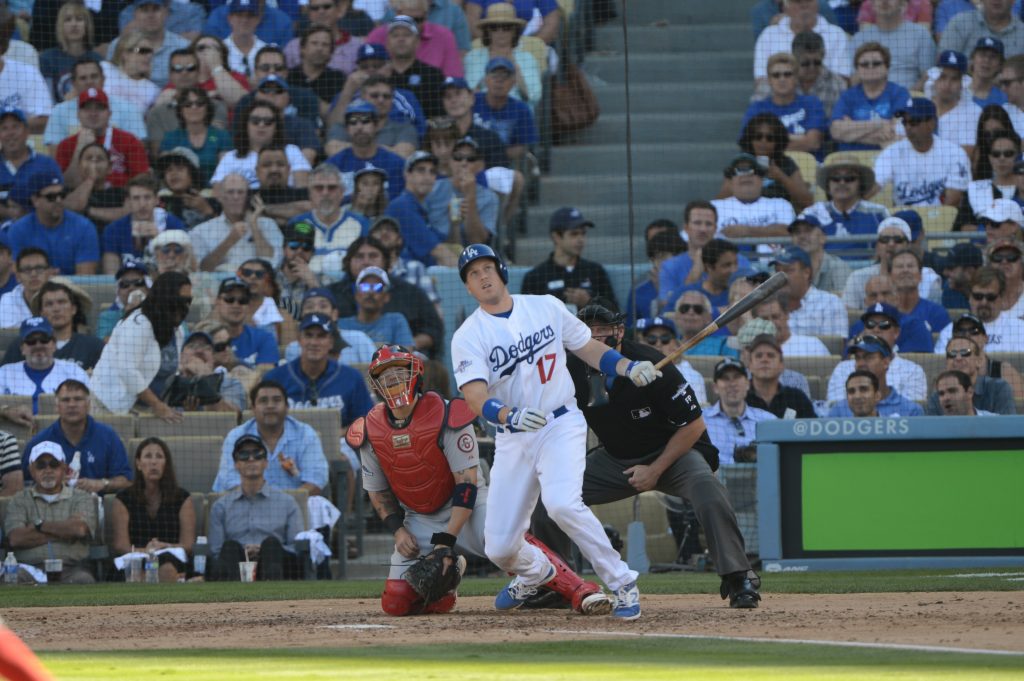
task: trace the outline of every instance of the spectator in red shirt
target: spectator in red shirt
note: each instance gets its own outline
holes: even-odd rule
[[[89,88],[78,95],[78,114],[81,130],[76,134],[62,140],[57,148],[56,159],[64,173],[67,184],[74,186],[80,181],[78,160],[82,150],[94,142],[102,144],[109,152],[111,166],[106,179],[112,187],[124,187],[131,177],[150,170],[145,148],[137,137],[121,129],[109,126],[110,110],[108,97],[102,89]]]

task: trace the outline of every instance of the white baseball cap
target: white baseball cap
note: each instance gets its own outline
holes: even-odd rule
[[[877,234],[881,235],[883,231],[887,229],[894,228],[902,232],[906,237],[908,241],[912,240],[912,232],[908,223],[903,219],[896,217],[889,217],[879,222],[877,229]]]
[[[35,445],[30,452],[28,461],[30,465],[43,456],[48,455],[52,456],[57,460],[61,462],[66,462],[65,455],[63,449],[58,443],[51,441],[42,441]]]

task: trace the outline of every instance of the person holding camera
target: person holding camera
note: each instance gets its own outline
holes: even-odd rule
[[[258,196],[251,196],[248,182],[242,174],[230,173],[218,187],[223,210],[220,215],[196,226],[190,234],[195,254],[202,271],[234,271],[246,261],[253,258],[262,258],[279,263],[282,257],[283,237],[275,222],[264,215],[264,204]]]

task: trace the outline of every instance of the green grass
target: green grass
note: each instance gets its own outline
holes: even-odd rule
[[[969,681],[1024,679],[1024,658],[782,644],[736,644],[722,641],[665,639],[631,639],[623,640],[577,641],[570,646],[556,642],[542,643],[432,647],[427,646],[350,649],[260,650],[257,662],[252,651],[206,650],[100,653],[48,653],[42,658],[58,679],[94,680],[159,678],[168,681],[216,681],[278,679],[485,679],[489,681],[532,681],[536,680],[597,681],[627,679],[631,681],[693,679],[720,681],[841,679],[847,681],[886,679],[910,680],[915,679]]]
[[[3,607],[93,606],[231,602],[347,598],[374,598],[379,596],[382,580],[287,582],[246,584],[236,583],[155,585],[112,583],[85,586],[21,587],[3,590]],[[998,577],[955,577],[956,574],[983,572],[1021,572],[1013,569],[989,570],[931,570],[791,573],[762,575],[764,593],[870,593],[938,591],[1023,591],[1024,582],[1014,582]],[[719,580],[716,575],[704,573],[672,573],[642,576],[640,580],[641,592],[648,594],[698,594],[717,593]],[[464,596],[494,595],[508,580],[498,578],[471,578],[463,581],[458,593]]]

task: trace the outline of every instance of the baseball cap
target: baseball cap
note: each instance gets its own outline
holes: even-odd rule
[[[792,41],[791,48],[793,53],[800,52],[813,52],[824,51],[825,47],[823,37],[811,30],[806,30],[796,34]]]
[[[983,264],[983,259],[981,251],[976,245],[966,242],[960,242],[951,248],[942,262],[944,268],[951,268],[959,266],[968,267],[981,267]]]
[[[197,331],[190,333],[184,342],[184,345],[188,345],[195,341],[200,341],[212,346],[214,343],[212,337],[207,333],[203,331]]]
[[[996,223],[1011,221],[1024,226],[1024,213],[1015,201],[1001,198],[993,201],[991,205],[980,212],[979,217],[984,218]]]
[[[436,166],[439,164],[438,159],[432,152],[421,150],[417,150],[406,159],[405,164],[405,171],[409,173],[419,162],[432,162]]]
[[[218,288],[218,296],[222,295],[233,289],[241,288],[248,292],[250,290],[248,285],[238,277],[233,276],[223,279]]]
[[[13,116],[21,122],[23,123],[27,123],[27,118],[24,112],[19,108],[11,105],[7,105],[0,108],[0,120],[8,116]]]
[[[727,357],[718,362],[715,366],[713,372],[713,379],[718,380],[725,372],[732,370],[739,372],[745,377],[749,379],[749,372],[743,363],[739,360],[731,357]]]
[[[47,187],[58,185],[63,185],[64,181],[60,171],[52,167],[44,167],[31,174],[25,187],[29,197],[34,196]]]
[[[659,327],[665,328],[671,332],[674,336],[678,337],[677,327],[672,319],[661,316],[657,316],[650,318],[643,318],[638,320],[635,327],[637,331],[644,332]]]
[[[1000,57],[1005,57],[1005,47],[1003,42],[999,39],[990,36],[986,36],[979,39],[974,46],[972,53],[981,50],[990,50],[998,53]]]
[[[549,231],[553,232],[558,231],[562,232],[583,227],[588,227],[592,228],[595,226],[593,222],[586,219],[578,209],[574,207],[563,207],[556,210],[551,216],[549,223]]]
[[[383,180],[387,181],[388,177],[388,174],[386,170],[371,163],[367,162],[363,167],[355,171],[353,178],[353,180],[357,180],[362,176],[369,173],[373,173],[379,175]]]
[[[328,317],[317,314],[310,314],[303,317],[300,323],[299,328],[300,332],[310,328],[319,328],[330,335],[333,329],[333,321]]]
[[[66,462],[66,458],[63,449],[58,443],[51,441],[42,441],[35,445],[30,452],[28,462],[30,465],[43,456],[48,455],[61,462]]]
[[[468,83],[464,78],[449,76],[443,81],[441,89],[442,93],[446,91],[447,89],[452,87],[467,90],[473,90],[469,87]]]
[[[186,231],[177,229],[170,229],[162,231],[148,243],[148,249],[155,250],[163,246],[171,244],[177,244],[189,247],[192,246],[191,238]]]
[[[904,210],[893,213],[893,217],[901,219],[909,226],[911,234],[910,241],[916,241],[920,236],[923,231],[923,221],[919,213],[914,210]]]
[[[259,81],[257,88],[258,91],[268,85],[278,85],[286,91],[290,89],[289,88],[287,81],[275,74],[271,74]]]
[[[156,164],[158,172],[164,172],[175,160],[183,160],[195,170],[199,170],[200,166],[200,162],[198,156],[194,150],[180,145],[159,154]]]
[[[148,272],[145,266],[141,261],[134,260],[123,263],[115,275],[115,279],[119,280],[129,272],[136,272],[141,274],[144,276],[148,276]]]
[[[960,52],[953,50],[943,50],[940,54],[935,64],[941,68],[952,68],[957,70],[962,73],[966,73],[968,65],[968,60],[967,56]]]
[[[876,315],[884,315],[900,326],[901,315],[897,308],[887,303],[879,302],[868,307],[860,318],[862,322],[866,321],[869,316]]]
[[[896,116],[911,119],[929,119],[937,117],[937,111],[933,102],[929,99],[922,97],[911,97],[906,103],[904,107],[897,111]]]
[[[735,172],[741,165],[763,176],[766,171],[754,155],[744,152],[742,152],[733,157],[725,169],[725,173],[727,177],[732,177]]]
[[[982,333],[987,333],[983,322],[975,315],[971,313],[964,313],[953,324],[953,332],[964,330],[976,330]]]
[[[356,280],[356,284],[362,283],[367,277],[374,276],[380,279],[385,286],[385,290],[390,289],[390,280],[388,274],[382,268],[374,266],[369,266],[360,271]]]
[[[228,9],[228,13],[243,13],[258,14],[260,10],[259,9],[258,0],[228,0],[227,5]]]
[[[762,345],[767,345],[773,348],[781,355],[783,354],[782,348],[775,335],[776,334],[761,334],[753,338],[746,347],[750,352]]]
[[[1022,247],[1020,243],[1014,240],[1006,239],[1000,239],[990,245],[987,249],[987,255],[990,256],[997,251],[1003,249],[1007,249],[1007,248],[1015,250],[1020,254],[1024,254],[1024,247]]]
[[[349,115],[360,114],[370,114],[374,117],[377,117],[378,113],[375,107],[364,99],[358,98],[353,100],[352,100],[346,108],[345,113],[346,119]]]
[[[802,215],[795,218],[787,227],[788,232],[792,232],[797,226],[805,224],[814,227],[821,228],[821,223],[814,215]]]
[[[285,243],[292,241],[297,241],[311,244],[315,243],[315,228],[307,221],[301,220],[286,225],[282,230],[283,239]]]
[[[881,234],[885,230],[893,228],[898,229],[908,240],[912,240],[912,234],[911,229],[907,222],[901,218],[893,216],[891,216],[879,222],[877,229],[877,234]]]
[[[874,335],[864,335],[855,339],[849,346],[850,351],[858,349],[870,353],[880,353],[884,357],[889,357],[892,353],[890,346],[885,340]]]
[[[498,70],[506,70],[514,74],[516,70],[515,64],[507,58],[503,57],[492,57],[487,63],[485,69],[485,73],[488,74]]]
[[[376,59],[385,61],[389,60],[389,55],[385,46],[377,43],[365,43],[359,47],[356,57],[357,64],[367,60]]]
[[[397,15],[388,25],[387,33],[399,28],[404,28],[410,31],[415,35],[419,35],[420,31],[415,20],[407,15]]]
[[[803,249],[797,246],[789,245],[772,261],[773,265],[777,264],[788,265],[798,262],[807,268],[811,268],[811,260],[809,254]]]
[[[336,310],[338,307],[337,300],[331,291],[325,287],[315,287],[306,291],[303,295],[301,301],[303,303],[312,298],[320,297],[325,298]]]
[[[238,438],[233,445],[232,456],[233,456],[239,452],[247,445],[254,445],[260,448],[263,452],[267,452],[266,446],[262,439],[258,435],[252,434],[245,434]]]
[[[39,316],[28,318],[21,323],[19,332],[20,340],[23,341],[31,335],[37,333],[45,334],[49,338],[53,337],[53,329],[49,321],[46,318]]]
[[[479,150],[479,143],[472,137],[468,135],[456,140],[453,146],[453,149],[462,146],[471,146],[475,150]]]
[[[78,106],[81,107],[90,102],[101,102],[105,107],[109,108],[109,99],[107,95],[102,89],[94,88],[88,88],[80,93],[78,97]]]

